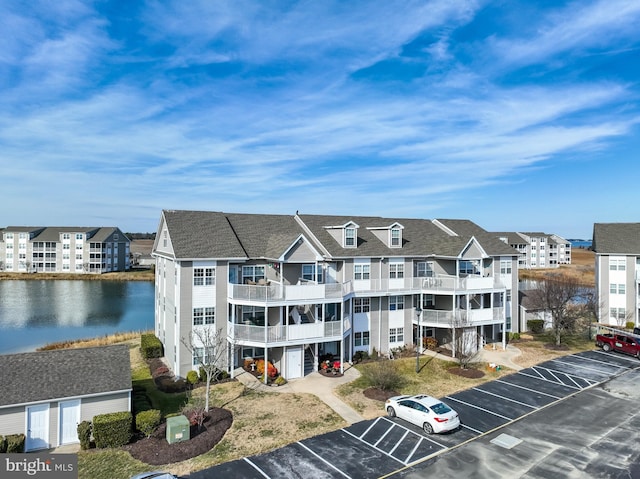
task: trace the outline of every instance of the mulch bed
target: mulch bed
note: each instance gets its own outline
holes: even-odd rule
[[[332,378],[342,377],[343,375],[343,373],[337,372],[335,374],[332,372],[327,372],[327,371],[323,369],[319,369],[319,371],[317,372],[321,373],[319,374],[325,377],[334,377]]]
[[[447,371],[453,374],[463,377],[473,379],[485,377],[485,373],[482,371],[477,369],[469,368],[466,369],[458,367],[452,367],[447,369]]]
[[[183,461],[200,455],[212,449],[222,438],[233,422],[232,413],[226,409],[218,408],[212,408],[200,431],[197,425],[190,428],[190,440],[171,444],[166,441],[166,422],[160,425],[154,434],[148,438],[142,438],[130,444],[123,446],[123,450],[127,451],[135,458],[150,465],[159,465]]]
[[[375,387],[371,387],[364,390],[363,393],[367,398],[378,401],[384,402],[391,397],[400,395],[400,393],[393,391],[386,391]]]

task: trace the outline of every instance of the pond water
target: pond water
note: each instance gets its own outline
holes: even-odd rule
[[[74,280],[1,280],[0,285],[0,354],[29,351],[48,343],[66,340],[95,337],[118,332],[136,331],[154,329],[154,286],[153,282],[137,281]]]

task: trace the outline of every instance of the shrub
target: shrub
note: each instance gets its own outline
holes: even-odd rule
[[[352,359],[354,363],[358,363],[364,360],[369,359],[369,355],[367,351],[356,351]]]
[[[286,379],[282,376],[280,376],[273,382],[276,384],[280,386],[285,384],[287,383]]]
[[[362,375],[369,385],[376,388],[387,391],[396,390],[402,387],[405,381],[402,375],[397,369],[394,362],[386,360],[384,361],[380,361],[364,366],[361,371]]]
[[[187,387],[187,382],[181,378],[175,379],[171,377],[162,376],[155,379],[155,383],[158,389],[166,393],[177,393],[186,391]]]
[[[136,425],[136,429],[146,436],[146,437],[150,437],[160,424],[162,418],[160,410],[153,409],[151,410],[143,411],[137,414],[135,418]]]
[[[627,321],[626,324],[626,329],[631,330],[633,330],[635,327],[635,323],[632,321]]]
[[[205,368],[201,366],[199,368],[199,380],[202,382],[206,382],[207,378],[207,374]]]
[[[427,348],[426,349],[435,351],[438,347],[438,342],[436,338],[434,337],[423,337],[423,348]]]
[[[145,359],[158,358],[163,356],[163,347],[161,341],[153,334],[141,334],[141,351],[142,355]]]
[[[78,437],[80,441],[80,445],[82,450],[86,450],[90,449],[91,445],[91,435],[92,425],[90,421],[83,421],[77,425],[77,429]]]
[[[137,398],[133,400],[133,402],[132,406],[134,414],[152,409],[151,403],[150,403],[149,399],[144,398]]]
[[[533,333],[542,333],[544,329],[544,320],[537,319],[533,319],[531,320],[527,320],[527,326],[529,330]]]
[[[5,436],[0,435],[0,453],[6,453],[6,449],[7,445],[6,444],[6,439],[3,437]]]
[[[97,415],[93,418],[93,431],[96,447],[100,448],[113,447],[119,447],[128,443],[131,439],[132,425],[132,414],[129,412],[119,412]]]
[[[199,380],[199,376],[197,372],[192,370],[187,373],[186,379],[189,384],[196,384]]]
[[[171,374],[169,368],[165,366],[161,366],[156,369],[152,372],[152,377],[155,379],[159,377],[166,376],[170,376]]]
[[[270,378],[274,378],[277,376],[278,372],[277,368],[270,362],[267,362],[267,374]],[[256,370],[261,376],[265,371],[265,363],[264,359],[257,360]],[[216,379],[221,379],[223,375],[223,371],[216,371],[222,376]]]
[[[14,434],[6,436],[6,453],[22,453],[24,452],[26,436],[23,434]]]
[[[372,349],[371,358],[373,360],[377,360],[379,356],[379,354],[375,347]]]
[[[518,333],[509,333],[509,339],[512,340],[520,340],[520,334]]]

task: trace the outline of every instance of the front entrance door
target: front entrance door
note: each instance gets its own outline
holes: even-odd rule
[[[27,430],[25,447],[25,451],[49,448],[49,404],[45,404],[43,405],[28,406],[26,409],[27,419]]]
[[[77,431],[77,427],[80,421],[80,400],[73,400],[59,403],[60,411],[60,437],[59,442],[61,445],[79,442]]]
[[[286,357],[286,379],[291,379],[298,378],[302,376],[302,348],[303,347],[299,346],[287,348]]]

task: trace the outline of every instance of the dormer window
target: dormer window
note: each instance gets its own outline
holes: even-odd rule
[[[399,228],[392,228],[390,231],[391,237],[390,246],[393,247],[401,247],[402,243],[401,229]]]
[[[345,239],[344,244],[346,248],[355,248],[356,246],[356,230],[354,227],[350,226],[346,227],[344,231]]]

